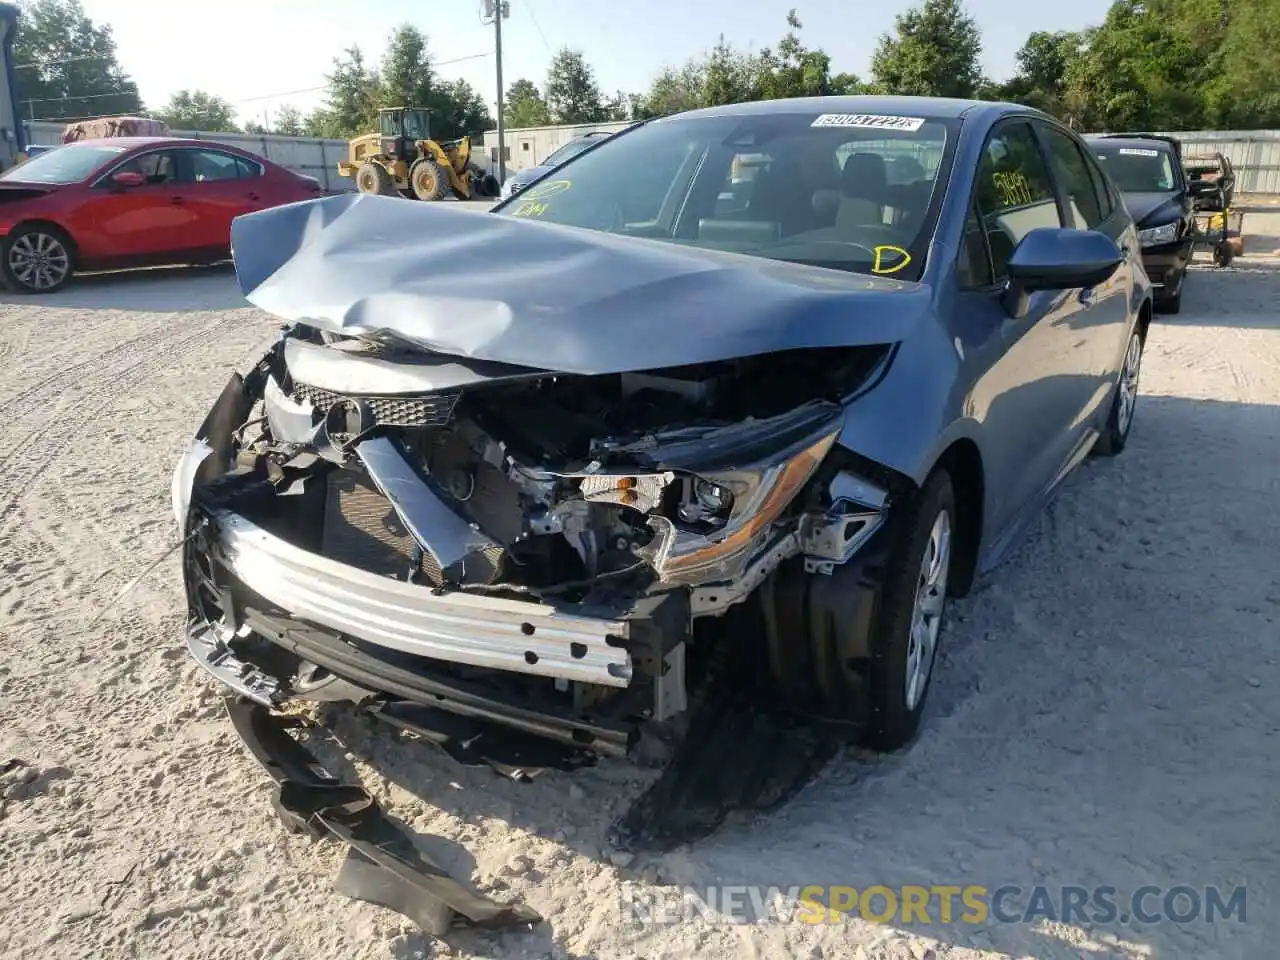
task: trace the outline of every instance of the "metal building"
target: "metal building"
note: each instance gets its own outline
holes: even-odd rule
[[[506,143],[506,166],[509,173],[538,165],[552,152],[570,141],[590,132],[617,132],[631,125],[632,121],[590,124],[562,125],[509,129],[504,130]],[[498,134],[495,129],[484,132],[483,147],[483,156],[489,170],[496,172],[498,163]]]

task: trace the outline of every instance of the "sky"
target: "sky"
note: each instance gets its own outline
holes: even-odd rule
[[[148,107],[160,107],[179,89],[201,89],[232,101],[243,122],[272,114],[287,103],[306,111],[324,103],[323,78],[342,49],[357,44],[372,61],[378,59],[393,28],[410,22],[427,33],[441,75],[465,79],[493,105],[496,88],[493,29],[480,23],[480,0],[465,0],[455,5],[432,0],[229,0],[180,13],[184,5],[162,4],[157,0],[81,0],[94,22],[112,25],[121,63],[135,80]],[[721,34],[741,50],[772,46],[784,35],[786,10],[795,5],[804,27],[800,37],[807,46],[823,48],[832,58],[832,72],[850,71],[866,79],[878,36],[893,29],[894,16],[913,5],[912,0],[630,0],[509,0],[510,16],[503,24],[503,86],[523,76],[542,86],[553,51],[566,45],[583,51],[604,91],[643,92],[663,65],[677,65],[708,50]],[[984,35],[983,65],[989,76],[1004,80],[1015,70],[1014,54],[1032,30],[1079,29],[1102,20],[1110,0],[1047,4],[1028,0],[966,0]]]

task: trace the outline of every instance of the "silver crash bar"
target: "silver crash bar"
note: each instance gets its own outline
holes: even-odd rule
[[[629,637],[629,623],[568,614],[542,604],[458,592],[438,593],[429,588],[365,571],[292,546],[237,514],[219,510],[210,514],[217,532],[216,547],[221,562],[239,579],[267,600],[299,618],[364,641],[414,655],[476,666],[616,687],[627,687],[633,673],[628,651],[609,642]]]

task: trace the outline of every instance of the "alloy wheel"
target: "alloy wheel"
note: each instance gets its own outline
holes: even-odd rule
[[[1127,436],[1133,420],[1138,391],[1142,354],[1142,339],[1136,331],[1131,337],[1126,353],[1119,381],[1118,392],[1117,428],[1121,436]]]
[[[65,280],[70,268],[71,261],[67,248],[61,240],[50,234],[38,231],[21,234],[11,243],[8,253],[8,266],[13,276],[26,287],[33,290],[49,290],[59,285]]]
[[[921,701],[928,684],[945,604],[950,558],[952,531],[949,511],[941,510],[933,523],[922,562],[912,614],[908,644],[905,683],[905,699],[908,710],[914,710]]]

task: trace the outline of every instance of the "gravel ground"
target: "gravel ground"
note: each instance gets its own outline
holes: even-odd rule
[[[226,269],[89,278],[50,298],[0,297],[0,763],[22,760],[0,778],[0,955],[44,958],[201,956],[234,958],[583,957],[1261,957],[1280,939],[1280,847],[1275,789],[1280,782],[1280,567],[1276,504],[1280,489],[1280,259],[1248,257],[1231,270],[1198,269],[1188,282],[1182,315],[1158,319],[1151,334],[1135,433],[1124,456],[1082,467],[1011,560],[952,612],[927,728],[913,750],[885,759],[848,752],[777,815],[734,822],[696,847],[631,863],[603,848],[604,827],[651,775],[617,763],[520,787],[483,770],[462,769],[424,746],[375,736],[365,722],[335,710],[336,738],[320,750],[327,765],[359,772],[383,803],[429,839],[430,852],[489,892],[527,901],[549,920],[534,932],[456,933],[447,944],[424,937],[394,913],[339,897],[330,890],[341,848],[286,836],[269,811],[267,782],[228,729],[213,685],[184,660],[178,570],[171,557],[118,604],[112,598],[175,540],[167,490],[172,465],[229,374],[256,359],[277,325],[242,302]],[[673,925],[643,926],[620,915],[621,891],[712,884],[1111,885],[1123,893],[1145,885],[1248,885],[1246,922],[1091,926],[1082,923],[889,925],[726,924],[709,915]],[[1280,248],[1280,213],[1250,216],[1265,251]]]

